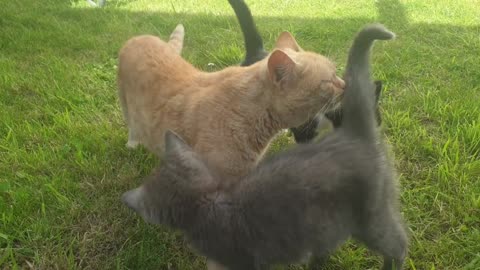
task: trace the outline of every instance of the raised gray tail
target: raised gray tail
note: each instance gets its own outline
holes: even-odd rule
[[[263,41],[256,27],[251,13],[246,3],[242,0],[228,0],[233,9],[239,22],[244,38],[245,43],[246,55],[244,60],[241,65],[244,66],[248,66],[252,64],[265,58],[268,54],[264,49]]]
[[[370,50],[375,40],[388,40],[394,38],[395,34],[386,29],[382,24],[371,24],[364,27],[357,35],[354,40],[350,50],[346,68],[345,78],[346,86],[342,106],[344,116],[342,126],[346,133],[357,138],[368,140],[375,140],[377,137],[377,125],[375,113],[375,85],[370,76]]]

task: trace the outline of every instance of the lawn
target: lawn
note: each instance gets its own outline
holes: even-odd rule
[[[85,1],[24,0],[20,1],[2,1],[0,12],[0,269],[202,269],[205,261],[188,250],[180,235],[165,228],[148,225],[121,205],[119,198],[122,192],[139,184],[159,161],[143,149],[129,150],[125,148],[127,134],[118,103],[116,85],[117,52],[124,42],[134,35],[149,33],[166,39],[177,23],[183,23],[187,29],[183,56],[201,69],[218,69],[239,63],[243,55],[243,40],[234,14],[226,0],[172,0],[168,1],[126,0],[109,0],[104,9],[90,8]],[[353,1],[247,0],[269,50],[281,30],[291,31],[303,48],[327,55],[336,61],[340,69],[344,68],[347,51],[355,32],[366,23],[377,21],[385,24],[399,36],[395,41],[376,43],[373,59],[375,78],[385,80],[385,90],[381,100],[384,133],[392,148],[400,178],[402,212],[408,222],[411,242],[405,269],[480,269],[480,0],[402,0]],[[380,259],[356,243],[350,242],[332,256],[327,269],[355,269],[378,268]],[[293,140],[283,134],[272,145],[272,151],[278,151]]]

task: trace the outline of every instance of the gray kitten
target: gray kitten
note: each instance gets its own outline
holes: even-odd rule
[[[284,264],[300,262],[312,255],[316,258],[323,258],[351,236],[385,257],[383,269],[401,269],[407,250],[407,237],[397,204],[394,170],[388,161],[377,127],[375,112],[375,84],[371,81],[369,63],[370,49],[375,39],[388,40],[395,36],[381,25],[369,25],[358,33],[351,48],[345,76],[346,86],[344,101],[343,125],[317,143],[302,145],[260,163],[257,168],[230,191],[217,190],[217,186],[220,181],[202,160],[185,142],[172,132],[166,134],[166,157],[163,166],[140,187],[124,193],[122,199],[125,204],[140,214],[147,222],[166,225],[183,231],[191,246],[201,254],[232,270],[267,269],[273,264]]]

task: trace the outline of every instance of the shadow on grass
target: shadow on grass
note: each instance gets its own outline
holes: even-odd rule
[[[243,43],[239,28],[231,10],[232,16],[214,16],[206,14],[186,14],[182,13],[172,14],[156,12],[132,12],[116,9],[115,6],[122,6],[126,1],[107,1],[107,8],[70,8],[66,5],[44,10],[47,14],[35,18],[7,13],[0,20],[1,29],[0,38],[4,41],[0,48],[6,54],[14,58],[36,56],[40,53],[47,52],[84,61],[99,61],[98,56],[103,56],[102,61],[106,58],[116,58],[119,49],[128,38],[140,34],[152,34],[166,39],[177,23],[183,23],[186,28],[185,48],[183,53],[186,58],[202,68],[209,62],[214,62],[220,67],[238,63],[243,56]],[[302,47],[343,60],[354,33],[371,20],[362,17],[343,19],[313,19],[297,17],[254,17],[265,40],[267,49],[271,49],[273,42],[280,31],[291,30]],[[419,24],[409,25],[405,10],[399,1],[391,0],[376,1],[378,12],[377,21],[384,24],[400,36],[397,44],[401,44],[403,38],[414,39],[419,50],[409,47],[406,52],[415,54],[430,47],[439,58],[454,57],[450,48],[456,46],[462,47],[466,50],[479,51],[475,43],[463,44],[458,42],[466,37],[478,34],[479,28],[451,25]],[[429,62],[433,59],[420,59],[419,61]]]
[[[406,28],[408,25],[408,20],[406,11],[404,5],[397,0],[380,0],[375,2],[378,13],[378,21],[387,25],[394,25],[397,27]]]

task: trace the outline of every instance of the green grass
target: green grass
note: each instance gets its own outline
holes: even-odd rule
[[[180,235],[165,228],[149,226],[120,204],[119,197],[122,192],[139,184],[142,176],[148,174],[158,161],[144,150],[129,151],[125,147],[127,134],[118,105],[115,79],[118,50],[127,39],[138,34],[150,33],[166,38],[179,21],[186,26],[186,41],[183,56],[198,67],[206,70],[209,62],[215,63],[215,69],[238,63],[242,59],[243,41],[233,12],[225,0],[109,1],[104,9],[89,8],[83,0],[2,1],[0,12],[0,269],[201,269],[205,262],[188,250]],[[303,48],[331,56],[343,69],[348,48],[355,32],[366,23],[376,21],[384,23],[399,35],[396,41],[377,43],[374,52],[375,77],[387,83],[381,102],[385,134],[392,147],[400,177],[402,208],[410,229],[411,243],[406,269],[480,269],[480,4],[478,0],[341,1],[247,0],[269,49],[281,31],[290,30]],[[363,247],[350,242],[333,255],[328,269],[364,269],[379,266],[379,260]],[[292,139],[282,135],[271,147],[276,151],[289,144]]]

